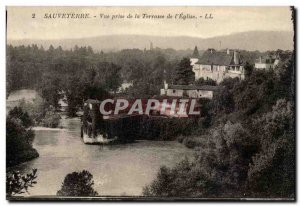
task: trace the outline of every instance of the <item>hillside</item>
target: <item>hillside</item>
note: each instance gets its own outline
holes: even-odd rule
[[[177,50],[186,49],[193,49],[196,44],[199,50],[204,50],[208,48],[214,48],[218,49],[231,48],[250,50],[250,51],[257,50],[262,51],[282,49],[283,50],[293,50],[293,32],[283,31],[252,31],[250,32],[237,33],[229,35],[210,38],[202,38],[183,36],[168,37],[140,35],[116,35],[92,37],[77,39],[44,40],[34,40],[30,39],[18,40],[7,40],[7,43],[15,46],[20,45],[37,44],[47,48],[52,44],[55,48],[60,45],[65,49],[70,49],[76,45],[81,46],[92,46],[95,51],[111,51],[134,48],[145,49],[143,48],[149,49],[151,41],[155,47],[166,48],[172,48]],[[221,47],[219,46],[221,41]]]

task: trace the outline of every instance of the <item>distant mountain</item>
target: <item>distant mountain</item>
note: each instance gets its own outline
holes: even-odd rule
[[[256,50],[262,51],[282,49],[283,50],[293,50],[293,32],[285,31],[252,31],[250,32],[234,33],[234,34],[209,38],[202,38],[183,36],[168,37],[144,35],[115,35],[92,37],[77,39],[46,40],[35,40],[31,39],[17,40],[8,40],[7,43],[14,45],[25,45],[36,44],[41,45],[45,48],[47,48],[52,44],[54,47],[61,46],[66,49],[72,48],[76,45],[81,46],[91,46],[96,51],[111,51],[134,48],[145,49],[143,48],[149,49],[150,45],[150,42],[153,42],[153,46],[165,49],[166,48],[172,48],[177,50],[186,49],[192,49],[197,45],[199,50],[205,50],[208,48],[222,49],[227,48],[235,49]]]

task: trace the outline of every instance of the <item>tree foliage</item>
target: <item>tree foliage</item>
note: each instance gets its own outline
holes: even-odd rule
[[[31,172],[25,175],[21,175],[19,171],[13,171],[7,172],[6,177],[6,196],[9,197],[15,195],[22,194],[26,192],[29,193],[28,189],[37,183],[35,179],[37,178],[36,172],[37,174],[37,169],[33,168]]]
[[[7,115],[6,121],[6,160],[7,166],[12,166],[32,159],[38,157],[38,153],[32,146],[34,138],[34,133],[31,129],[32,121],[29,117],[29,115],[20,108],[16,107]]]
[[[293,53],[284,51],[281,55],[281,63],[272,71],[254,71],[243,81],[235,79],[225,79],[213,99],[211,109],[216,112],[212,119],[213,124],[204,132],[180,139],[185,144],[196,151],[196,160],[189,163],[185,160],[173,168],[162,167],[155,180],[144,189],[144,195],[153,196],[206,197],[258,197],[295,198],[295,139],[294,80],[294,72]]]
[[[183,58],[178,65],[176,69],[176,79],[175,77],[176,84],[183,85],[188,85],[194,82],[195,76],[194,72],[192,71],[192,67],[189,58]]]
[[[84,170],[80,172],[73,172],[67,175],[64,180],[62,184],[61,188],[57,193],[58,196],[71,196],[75,197],[86,196],[95,196],[99,194],[93,189],[94,182],[93,180],[93,176],[88,170]]]

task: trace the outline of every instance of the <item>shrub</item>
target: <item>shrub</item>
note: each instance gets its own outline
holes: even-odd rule
[[[38,96],[33,100],[32,104],[31,102],[25,102],[23,99],[20,103],[20,106],[23,110],[27,112],[33,121],[35,126],[41,126],[53,128],[57,128],[59,125],[61,117],[58,113],[56,113],[55,109],[46,102],[39,96]]]
[[[209,137],[207,136],[188,136],[184,138],[182,142],[185,146],[192,149],[196,147],[200,147],[201,145],[201,147],[205,146],[205,143]]]
[[[219,193],[218,190],[219,186],[216,182],[212,181],[199,169],[199,165],[188,161],[187,158],[179,163],[173,168],[164,167],[166,166],[161,167],[156,178],[150,185],[146,186],[143,190],[143,195],[148,196],[171,197],[206,197],[215,197]]]
[[[60,122],[61,116],[53,111],[47,111],[45,116],[42,121],[42,126],[53,128],[57,128],[58,127]]]
[[[68,174],[67,175],[64,180],[61,188],[57,193],[58,196],[95,196],[99,194],[94,190],[92,186],[94,185],[93,176],[89,171],[84,170],[81,172],[75,172]]]

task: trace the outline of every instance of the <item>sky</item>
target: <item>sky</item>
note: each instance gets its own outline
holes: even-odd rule
[[[125,34],[144,35],[167,36],[189,36],[194,37],[207,38],[241,32],[252,31],[293,31],[293,24],[291,20],[291,12],[289,7],[7,7],[7,39],[11,40],[26,39],[71,39],[109,35],[120,35]],[[43,18],[54,13],[76,13],[74,14],[88,13],[90,18],[86,19],[63,19]],[[145,14],[150,15],[172,15],[171,19],[163,18],[165,19],[126,18],[130,14],[133,16]],[[174,19],[176,14],[188,15],[197,17],[197,19]],[[112,20],[111,17],[119,14],[124,15],[125,18]],[[100,18],[100,14],[110,15],[108,19]],[[213,19],[204,19],[205,14],[212,15]],[[33,13],[35,18],[32,18]]]

